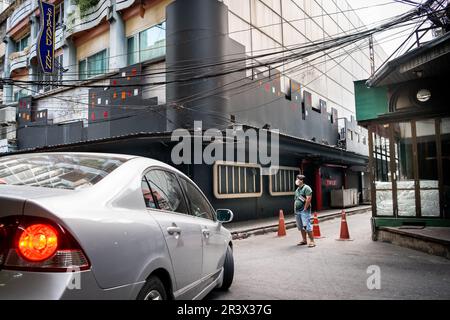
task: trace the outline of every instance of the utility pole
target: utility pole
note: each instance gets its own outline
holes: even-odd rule
[[[375,71],[375,56],[374,49],[373,36],[372,34],[369,38],[369,52],[371,67],[371,75],[374,75]]]

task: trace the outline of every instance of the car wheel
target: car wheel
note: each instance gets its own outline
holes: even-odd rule
[[[233,281],[234,275],[234,265],[233,252],[230,246],[228,246],[224,263],[224,273],[222,286],[219,288],[222,290],[228,290],[231,286]]]
[[[159,278],[155,276],[151,276],[146,282],[146,283],[140,292],[137,299],[140,300],[167,300],[167,295],[166,290],[163,284]]]

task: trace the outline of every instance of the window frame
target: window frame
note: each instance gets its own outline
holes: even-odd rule
[[[181,184],[178,178],[178,174],[169,169],[162,167],[154,166],[149,168],[148,168],[142,173],[142,177],[141,180],[144,179],[146,180],[148,186],[153,198],[154,203],[156,204],[156,208],[150,208],[146,206],[144,198],[142,197],[145,206],[147,210],[158,210],[156,211],[172,214],[184,216],[189,216],[194,217],[191,213],[190,208],[188,205],[185,193]],[[161,171],[166,172],[172,174],[176,177],[177,182],[181,191],[181,195],[187,209],[187,213],[184,213],[166,210],[160,208],[158,200],[154,197],[153,191],[149,182],[146,176],[150,171]],[[142,188],[141,186],[141,193],[143,196]]]
[[[211,210],[212,211],[213,219],[210,219],[197,216],[192,213],[190,205],[188,205],[188,209],[191,216],[196,218],[203,219],[207,221],[210,221],[217,222],[217,216],[216,211],[215,209],[199,187],[194,183],[185,177],[181,176],[178,174],[176,174],[178,180],[182,190],[183,194],[186,198],[186,202],[189,203],[189,198],[187,195],[187,190],[185,190],[181,181],[184,180],[189,184],[193,186],[200,194],[206,202]]]
[[[84,80],[94,79],[97,77],[104,75],[108,73],[109,67],[109,48],[104,48],[80,60],[78,60],[78,72],[79,80],[86,81]],[[106,69],[105,67],[104,73],[100,73],[93,75],[88,75],[88,73],[89,59],[97,55],[98,54],[103,52],[104,50],[106,56],[104,60],[106,61],[105,64]],[[83,61],[85,64],[85,70],[82,72],[80,65]]]
[[[213,192],[216,199],[233,199],[254,198],[258,198],[262,197],[263,193],[263,184],[262,167],[257,164],[253,164],[237,162],[223,161],[216,161],[213,166]],[[221,182],[220,177],[218,170],[220,166],[228,166],[249,168],[258,169],[260,172],[260,176],[259,180],[260,186],[260,191],[251,193],[241,193],[223,194],[219,193],[219,183]]]
[[[30,36],[30,32],[19,39],[15,41],[15,46],[16,52],[20,52],[24,50],[29,46]],[[24,39],[27,39],[27,45],[25,47],[21,47]]]
[[[273,183],[272,185],[273,180],[276,175],[277,174],[270,174],[269,177],[269,193],[272,197],[291,196],[295,195],[295,190],[291,192],[281,192],[273,191]],[[301,170],[299,168],[295,167],[282,166],[278,166],[276,167],[272,167],[270,168],[270,172],[275,169],[281,170],[298,171],[297,175],[301,174]],[[295,178],[294,180],[294,185],[295,183]],[[279,170],[277,173],[278,174]]]
[[[393,122],[388,122],[382,123],[374,122],[369,125],[369,136],[368,140],[369,146],[369,162],[371,185],[371,198],[376,200],[376,185],[377,173],[376,157],[379,153],[374,139],[377,133],[377,126],[389,126],[388,131],[389,134],[387,140],[391,146],[390,151],[387,156],[390,162],[389,169],[393,176],[390,182],[393,202],[393,215],[387,215],[377,212],[377,207],[375,201],[372,201],[372,215],[375,217],[383,217],[407,219],[440,219],[444,218],[442,196],[444,192],[442,183],[443,179],[443,170],[438,168],[442,165],[442,153],[438,146],[441,138],[440,129],[440,118],[434,116],[423,119],[406,119]],[[419,171],[419,164],[417,154],[418,141],[417,140],[417,122],[426,119],[433,119],[435,123],[435,127],[437,152],[437,158],[439,190],[439,215],[431,216],[426,216],[422,215],[422,205]],[[398,157],[395,151],[394,124],[398,123],[409,123],[411,126],[413,162],[413,175],[414,185],[416,216],[399,216],[397,185],[399,181],[397,174],[398,164]]]
[[[137,30],[132,34],[126,37],[127,49],[127,66],[132,65],[152,60],[153,59],[142,60],[141,57],[141,33],[142,33],[152,28],[154,28],[167,22],[164,19],[163,21],[147,27],[141,30]],[[128,43],[129,39],[132,39],[133,37],[136,42],[137,51],[132,53],[128,52]],[[132,62],[134,63],[129,63],[129,58],[131,54],[135,55],[136,61]],[[164,34],[164,40],[167,40],[166,34]],[[164,54],[165,56],[166,54],[166,49]]]

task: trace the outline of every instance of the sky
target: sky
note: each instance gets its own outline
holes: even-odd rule
[[[376,5],[387,4],[366,9],[357,10],[356,11],[364,23],[369,24],[376,23],[384,19],[390,18],[400,14],[402,14],[414,8],[409,5],[400,3],[393,0],[347,0],[354,10],[355,9]],[[376,36],[376,39],[380,42],[389,57],[402,43],[414,29],[414,26],[402,27],[404,28],[381,33]]]

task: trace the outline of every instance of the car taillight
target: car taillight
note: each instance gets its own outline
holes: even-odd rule
[[[34,262],[44,261],[52,257],[57,250],[58,242],[58,235],[56,230],[51,225],[43,224],[34,224],[27,227],[21,234],[17,244],[18,251],[24,259]]]
[[[90,264],[82,249],[75,239],[61,226],[47,219],[24,216],[11,219],[17,222],[15,225],[10,223],[4,234],[4,247],[2,251],[3,267],[5,269],[15,270],[65,272],[90,269]]]

